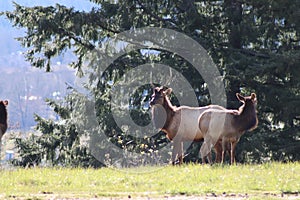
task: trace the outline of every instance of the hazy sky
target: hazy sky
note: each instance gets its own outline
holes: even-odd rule
[[[96,5],[88,0],[62,0],[58,1],[52,0],[0,0],[0,12],[7,11],[11,11],[14,9],[13,2],[15,2],[18,4],[31,7],[32,6],[53,6],[58,3],[69,7],[73,7],[79,10],[85,10],[87,11],[91,9],[91,8]],[[11,25],[9,21],[3,16],[0,16],[0,39],[1,37],[0,44],[0,56],[4,56],[17,52],[9,52],[9,49],[16,49],[19,45],[19,44],[14,38],[22,36],[24,30],[19,30],[15,27],[9,26]],[[21,46],[20,45],[20,50],[22,50]],[[5,38],[4,40],[2,39]]]
[[[48,6],[58,4],[74,7],[80,10],[89,10],[94,5],[96,5],[88,0],[61,0],[57,1],[53,0],[1,0],[0,3],[0,9],[1,11],[5,10],[9,10],[13,9],[13,2],[15,2],[18,4],[26,6]]]

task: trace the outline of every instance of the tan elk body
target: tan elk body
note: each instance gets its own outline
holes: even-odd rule
[[[199,118],[200,114],[209,109],[226,109],[217,105],[213,105],[202,107],[195,107],[183,106],[177,107],[172,105],[168,97],[172,91],[171,87],[167,89],[163,87],[156,87],[152,96],[150,103],[152,110],[152,115],[155,126],[165,132],[167,137],[174,142],[172,153],[172,164],[174,164],[177,156],[180,165],[183,160],[183,141],[198,141],[202,140],[204,136],[199,127]]]
[[[252,93],[251,96],[244,97],[237,93],[237,98],[244,104],[237,110],[225,110],[209,109],[203,112],[199,118],[199,128],[204,135],[204,142],[200,150],[201,156],[203,158],[210,153],[211,147],[220,144],[221,140],[222,150],[222,163],[224,160],[225,152],[228,148],[228,144],[230,144],[230,154],[231,164],[235,163],[235,148],[241,136],[247,131],[256,128],[258,122],[257,118],[256,105],[257,103],[256,94]]]

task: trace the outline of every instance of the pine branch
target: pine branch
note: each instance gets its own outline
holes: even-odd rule
[[[153,18],[159,21],[164,22],[171,22],[171,24],[170,25],[174,27],[177,27],[176,21],[175,21],[171,19],[165,19],[161,17],[160,17],[157,15],[153,14],[153,12],[151,11],[145,6],[143,4],[140,0],[137,0],[138,4],[143,10],[145,13],[149,15]]]
[[[59,32],[61,32],[65,35],[69,37],[69,38],[74,40],[76,42],[80,44],[90,50],[91,50],[95,49],[95,45],[94,45],[89,42],[84,41],[79,37],[74,34],[72,34],[72,33],[65,30],[64,28],[60,27],[58,28]]]

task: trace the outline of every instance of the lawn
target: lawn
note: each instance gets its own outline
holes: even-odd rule
[[[188,164],[180,166],[170,166],[160,167],[156,166],[124,169],[119,170],[111,168],[92,169],[72,168],[39,168],[21,169],[1,170],[0,187],[0,198],[36,199],[51,198],[84,198],[119,197],[123,198],[134,197],[149,197],[153,198],[179,196],[198,196],[234,194],[239,194],[255,198],[259,198],[263,195],[273,199],[271,196],[290,195],[296,198],[300,190],[300,163],[274,163],[276,162],[257,165],[240,165],[232,166]]]

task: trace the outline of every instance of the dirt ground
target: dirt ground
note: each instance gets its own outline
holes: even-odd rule
[[[22,197],[14,196],[5,197],[0,194],[0,199],[14,199],[18,200],[25,199],[36,199],[59,200],[132,200],[187,200],[222,200],[220,199],[229,200],[233,200],[256,199],[262,199],[266,198],[271,199],[289,199],[293,200],[300,199],[300,193],[292,194],[275,194],[271,193],[257,194],[227,194],[225,193],[221,195],[217,195],[213,193],[200,196],[194,196],[180,195],[174,196],[168,195],[155,197],[147,196],[139,196],[131,195],[119,197],[100,197],[96,196],[92,197],[73,197],[69,193],[68,195],[58,194],[60,195],[52,194],[33,194],[26,197]],[[78,195],[73,195],[76,196]]]
[[[218,195],[211,193],[213,194],[208,194],[201,196],[189,196],[183,195],[175,196],[171,196],[151,197],[131,197],[130,195],[127,197],[118,198],[118,197],[114,198],[110,197],[101,198],[99,199],[108,200],[127,200],[131,199],[142,200],[193,200],[219,200],[223,199],[228,200],[236,200],[253,199],[251,198],[260,199],[268,198],[281,199],[300,199],[300,194],[274,194],[268,193],[256,195],[254,194],[249,195],[247,194],[226,194]],[[98,199],[100,198],[96,198],[94,199]]]

